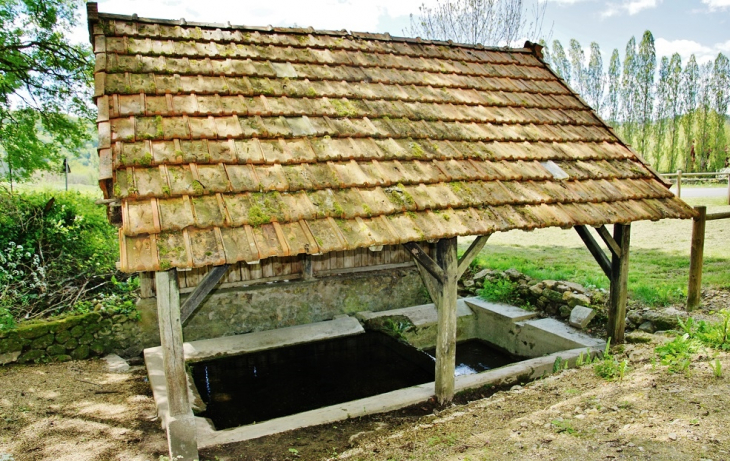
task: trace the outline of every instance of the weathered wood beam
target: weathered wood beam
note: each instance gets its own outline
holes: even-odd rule
[[[466,270],[474,259],[481,251],[487,242],[491,235],[487,235],[477,236],[470,246],[458,261],[457,279],[461,277]]]
[[[588,249],[604,272],[607,277],[611,278],[611,264],[607,256],[592,236],[586,226],[581,225],[574,227]]]
[[[166,381],[167,393],[168,414],[165,420],[167,433],[169,454],[172,459],[190,461],[198,459],[197,443],[195,422],[188,398],[188,386],[184,359],[182,325],[180,314],[180,303],[179,290],[176,269],[168,271],[156,272],[155,276],[159,327],[164,371]]]
[[[229,267],[228,263],[220,266],[215,266],[207,273],[202,281],[196,286],[194,291],[189,296],[181,308],[181,315],[182,326],[186,325],[194,313],[210,292],[214,289],[217,284],[226,273]]]
[[[436,303],[440,289],[440,284],[424,267],[418,260],[414,258],[414,261],[418,270],[422,280],[427,290],[432,301]]]
[[[302,264],[302,278],[305,280],[314,280],[314,275],[311,255],[307,254],[303,254],[301,258]]]
[[[620,248],[620,254],[612,256],[611,267],[609,301],[607,333],[613,344],[624,342],[625,321],[627,305],[628,278],[629,260],[630,232],[630,224],[615,224],[613,237]]]
[[[410,242],[402,244],[411,254],[414,259],[440,283],[443,283],[444,272],[440,266],[426,253],[423,250],[417,242]]]
[[[609,231],[608,231],[604,225],[599,227],[595,228],[597,232],[608,248],[611,252],[613,256],[620,255],[621,251],[620,247],[611,235]]]
[[[456,308],[457,302],[458,263],[457,248],[457,238],[440,239],[436,246],[436,259],[438,264],[443,271],[444,275],[435,303],[437,307],[437,329],[435,383],[436,398],[441,405],[449,402],[454,398],[455,376],[455,363],[457,320]]]
[[[691,248],[688,287],[687,307],[687,311],[692,311],[700,305],[701,297],[701,286],[704,246],[706,222],[707,213],[706,212],[706,206],[698,206],[694,208],[698,213],[697,217],[693,219],[693,224],[691,242]]]
[[[150,298],[154,296],[154,272],[139,272],[139,282],[140,298]]]

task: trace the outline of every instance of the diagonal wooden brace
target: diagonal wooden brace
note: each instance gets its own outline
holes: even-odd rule
[[[600,247],[587,228],[583,225],[575,226],[575,229],[592,255],[604,272],[607,277],[611,278],[611,263],[601,247]]]
[[[198,284],[194,290],[181,307],[181,321],[183,326],[186,325],[189,320],[205,298],[215,287],[217,284],[226,273],[229,267],[228,263],[220,266],[214,266],[206,275],[200,284]]]
[[[595,228],[597,232],[607,246],[611,252],[613,256],[620,256],[622,252],[619,245],[604,225],[599,227]]]
[[[444,279],[444,271],[427,253],[426,254],[417,242],[409,242],[402,244],[411,254],[415,261],[423,267],[428,273],[432,275],[437,282],[443,283]]]
[[[465,271],[469,266],[474,259],[481,251],[489,239],[490,235],[484,235],[480,236],[477,236],[470,246],[458,261],[457,275],[457,279],[461,278],[461,277]]]

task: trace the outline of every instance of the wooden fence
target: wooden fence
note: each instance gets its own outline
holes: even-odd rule
[[[700,303],[703,257],[705,234],[705,225],[706,221],[723,219],[730,219],[730,212],[726,212],[707,214],[705,206],[698,206],[694,208],[698,213],[697,217],[693,219],[689,276],[687,306],[687,311],[694,310]]]
[[[706,179],[715,179],[724,176],[728,178],[727,189],[727,197],[728,205],[730,205],[730,174],[728,173],[717,172],[701,173],[685,173],[681,170],[677,170],[677,173],[665,173],[661,175],[666,178],[676,178],[677,192],[676,196],[681,198],[682,182],[682,178],[696,178],[701,180]]]
[[[228,288],[337,275],[358,272],[383,270],[414,266],[411,256],[402,245],[392,245],[379,248],[362,248],[354,250],[341,251],[318,255],[303,255],[279,258],[275,257],[262,260],[256,264],[238,263],[231,266],[218,284],[218,288]],[[191,292],[204,278],[211,268],[206,267],[177,272],[181,294]],[[140,297],[154,297],[155,290],[153,273],[140,273]],[[433,251],[432,244],[425,244],[424,249],[429,255]]]

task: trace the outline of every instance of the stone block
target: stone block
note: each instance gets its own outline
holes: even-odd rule
[[[571,313],[571,309],[569,306],[565,305],[561,305],[559,308],[559,313],[561,318],[566,318],[570,317]]]
[[[21,353],[21,351],[17,351],[2,353],[0,353],[0,365],[3,365],[17,361]]]
[[[530,287],[529,290],[532,295],[536,297],[538,297],[542,296],[543,292],[543,289],[538,284]]]
[[[472,280],[480,280],[484,278],[488,275],[492,273],[493,271],[489,269],[483,269],[475,274],[472,278]]]
[[[645,332],[652,333],[655,331],[655,327],[652,323],[651,321],[645,321],[639,325],[638,329]]]
[[[114,373],[123,373],[129,370],[129,364],[123,359],[119,356],[115,354],[108,354],[103,358],[106,362],[108,371]]]
[[[45,349],[54,343],[54,334],[47,334],[32,341],[31,346],[32,349]]]
[[[71,357],[75,360],[82,360],[88,357],[89,355],[89,347],[86,345],[80,345],[70,353]]]
[[[581,305],[577,305],[571,311],[570,315],[569,324],[577,328],[584,329],[596,315],[596,312],[592,309]]]
[[[544,296],[549,300],[555,302],[562,302],[563,300],[563,293],[561,293],[552,289],[548,289],[546,288],[543,292],[543,296]]]
[[[50,329],[50,325],[46,324],[38,324],[22,327],[17,329],[17,333],[21,338],[26,339],[35,339],[48,334]]]
[[[46,354],[45,350],[32,349],[23,354],[18,358],[18,362],[23,363],[39,360],[39,359],[44,358]]]
[[[51,357],[51,360],[55,362],[64,362],[72,360],[72,356],[65,354],[60,354]]]
[[[75,338],[71,338],[65,343],[64,344],[64,345],[67,350],[71,350],[76,348],[77,346],[78,348],[78,342]]]
[[[591,301],[589,297],[583,294],[575,293],[569,291],[563,292],[562,300],[566,303],[572,308],[578,305],[589,305]]]
[[[66,330],[65,330],[58,332],[55,336],[56,342],[60,343],[64,343],[68,341],[71,337],[70,332]]]
[[[56,355],[65,354],[66,352],[66,348],[61,344],[53,344],[49,346],[48,346],[46,350],[47,353],[52,356]]]
[[[87,332],[85,334],[81,336],[78,340],[79,344],[85,344],[87,345],[94,341],[94,337],[91,333]]]
[[[103,343],[99,341],[94,341],[89,345],[90,351],[96,354],[100,354],[104,353],[106,349]]]
[[[84,327],[80,325],[77,325],[71,329],[70,333],[73,338],[78,338],[82,336],[85,332],[85,331]]]

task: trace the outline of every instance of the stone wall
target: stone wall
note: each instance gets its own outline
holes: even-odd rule
[[[341,314],[353,314],[360,311],[379,311],[431,302],[415,267],[379,271],[358,272],[303,281],[281,282],[237,288],[216,289],[209,295],[184,329],[184,340],[189,341],[266,330],[327,320]],[[144,348],[160,345],[155,298],[138,300],[139,320],[131,320],[123,315],[109,315],[97,312],[51,321],[24,325],[17,329],[0,334],[0,363],[80,359],[111,352],[127,357],[138,356]]]
[[[10,331],[0,332],[0,365],[14,362],[63,361],[84,359],[91,356],[100,355],[114,350],[130,348],[130,341],[136,340],[136,333],[139,329],[137,322],[122,314],[110,314],[98,312],[92,312],[87,314],[71,316],[46,321],[23,324],[18,328]]]

